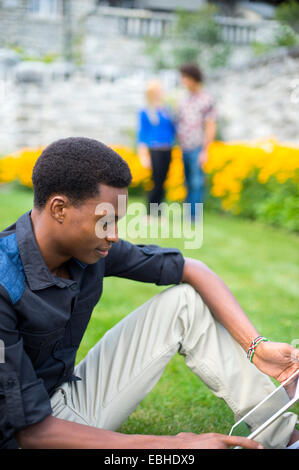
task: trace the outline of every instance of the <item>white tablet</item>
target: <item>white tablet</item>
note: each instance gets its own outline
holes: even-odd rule
[[[278,387],[240,420],[232,427],[229,435],[242,436],[253,439],[270,425],[285,412],[295,404],[299,399],[299,370],[298,370]]]

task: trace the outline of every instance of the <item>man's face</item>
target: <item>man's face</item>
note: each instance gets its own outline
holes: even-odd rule
[[[198,82],[197,82],[192,78],[188,76],[184,75],[182,75],[181,78],[181,82],[183,87],[187,88],[188,90],[192,92],[198,85]]]
[[[99,187],[99,196],[94,197],[87,200],[78,207],[71,205],[65,208],[65,216],[57,237],[60,250],[66,255],[73,257],[86,264],[92,264],[96,262],[107,255],[112,243],[117,242],[118,238],[117,223],[120,218],[124,216],[127,208],[128,192],[127,188],[116,188],[102,184]],[[119,207],[119,195],[122,203]]]

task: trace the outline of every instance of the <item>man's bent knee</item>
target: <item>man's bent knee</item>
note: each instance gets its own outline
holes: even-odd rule
[[[170,301],[169,305],[173,305],[174,309],[176,305],[181,304],[182,301],[188,309],[184,309],[188,312],[188,315],[196,315],[203,312],[204,309],[208,310],[208,309],[198,291],[191,285],[187,283],[181,283],[181,284],[169,287],[169,288],[161,292],[160,295],[165,296],[169,296]],[[173,314],[172,309],[166,309]]]

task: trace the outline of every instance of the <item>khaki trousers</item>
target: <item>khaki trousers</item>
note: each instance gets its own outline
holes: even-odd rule
[[[116,431],[158,381],[165,367],[174,354],[178,352],[185,357],[186,365],[204,382],[217,397],[224,399],[238,420],[275,388],[269,378],[249,362],[244,351],[223,326],[215,320],[195,289],[188,284],[181,284],[166,289],[159,293],[122,320],[104,335],[102,339],[90,350],[85,358],[75,368],[75,375],[81,377],[81,381],[66,383],[57,389],[51,399],[54,416],[71,421]],[[285,448],[295,427],[297,416],[291,413],[286,413],[255,439],[263,444],[265,448]],[[282,405],[286,398],[283,391],[281,398]]]

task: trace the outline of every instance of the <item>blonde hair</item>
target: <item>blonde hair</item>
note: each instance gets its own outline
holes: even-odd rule
[[[152,80],[147,83],[146,90],[145,95],[146,93],[146,98],[149,104],[154,102],[158,99],[157,98],[158,95],[160,100],[160,96],[163,89],[161,83],[157,80]]]

